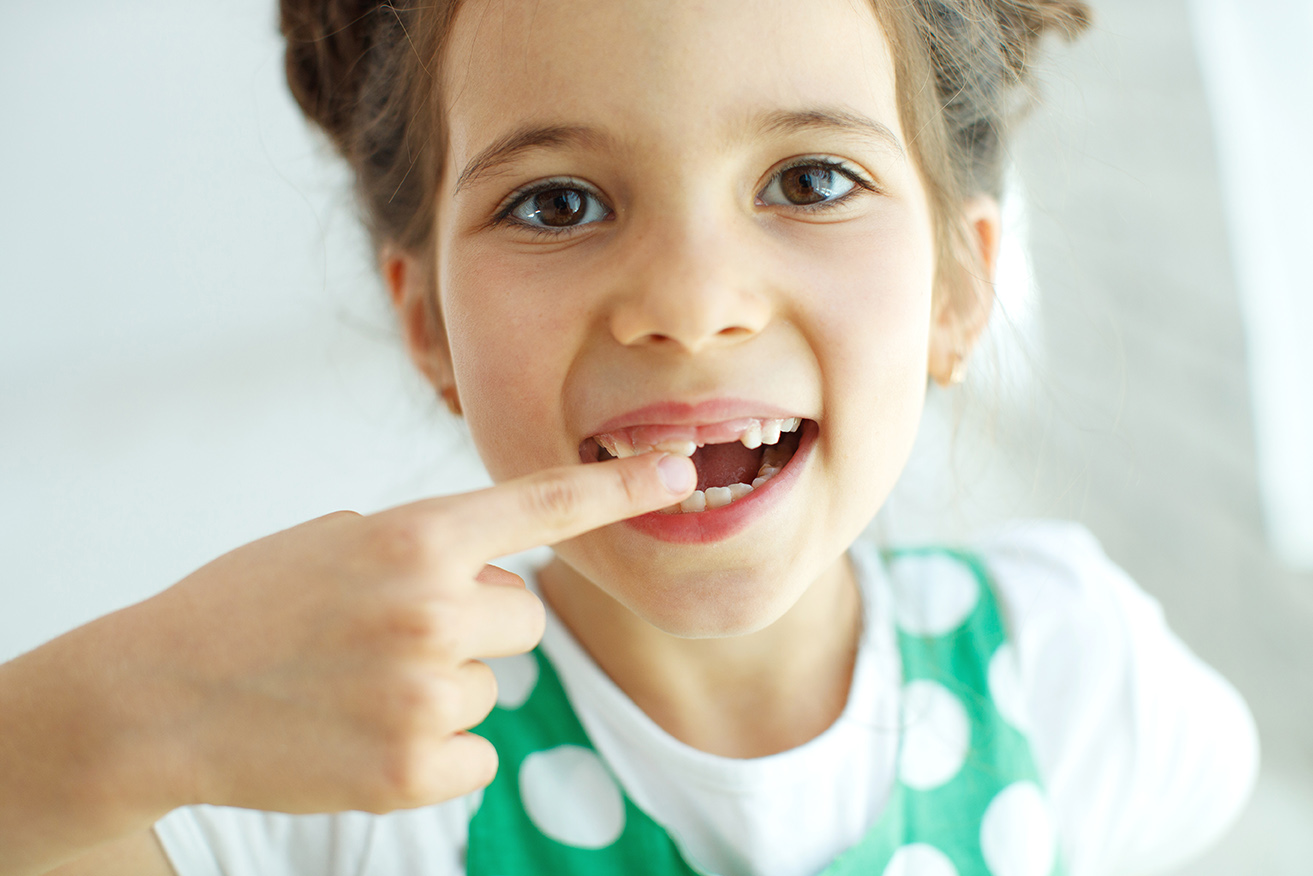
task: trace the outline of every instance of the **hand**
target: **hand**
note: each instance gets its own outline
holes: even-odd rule
[[[172,765],[182,800],[290,812],[358,810],[381,812],[424,805],[463,795],[492,781],[498,758],[489,742],[470,732],[495,705],[496,681],[482,660],[532,650],[543,634],[544,608],[516,575],[486,564],[495,557],[567,539],[597,527],[673,504],[691,493],[696,478],[691,461],[653,454],[623,460],[550,470],[472,493],[427,500],[364,517],[348,511],[331,514],[257,541],[221,557],[140,607],[151,611],[152,651],[168,663],[155,697],[163,740],[156,750]],[[659,462],[681,489],[669,490],[659,476]]]

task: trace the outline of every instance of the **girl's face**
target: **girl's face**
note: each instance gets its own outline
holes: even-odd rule
[[[494,480],[604,457],[594,435],[649,441],[701,440],[717,446],[694,457],[705,482],[753,481],[764,450],[733,442],[755,419],[802,419],[772,454],[797,449],[779,473],[727,507],[697,513],[656,515],[611,525],[556,547],[577,585],[596,587],[663,631],[686,636],[738,634],[760,629],[784,614],[813,582],[844,575],[840,556],[882,505],[910,453],[923,403],[932,335],[933,235],[926,195],[899,122],[890,49],[871,9],[856,0],[573,0],[567,3],[469,0],[458,13],[446,58],[444,94],[450,137],[436,231],[439,300],[446,327],[451,370],[473,438]]]

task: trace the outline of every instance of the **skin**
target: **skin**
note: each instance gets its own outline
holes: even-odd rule
[[[674,736],[710,752],[745,758],[788,749],[824,731],[844,707],[859,630],[859,598],[843,552],[882,504],[906,461],[921,413],[927,376],[943,381],[986,323],[998,209],[987,197],[966,202],[961,215],[976,249],[978,287],[950,297],[938,289],[925,187],[899,124],[889,50],[873,15],[859,2],[815,0],[801,17],[789,0],[579,0],[566,4],[471,0],[458,14],[443,75],[451,136],[432,254],[386,248],[381,267],[414,361],[444,396],[458,396],[477,446],[498,487],[370,514],[332,514],[232,551],[156,597],[106,617],[0,667],[0,831],[8,856],[0,874],[171,873],[148,826],[175,806],[204,802],[295,812],[408,808],[454,798],[489,781],[497,756],[468,732],[491,708],[496,685],[480,658],[528,651],[542,635],[542,606],[516,577],[486,564],[499,555],[547,543],[557,552],[540,579],[545,598],[618,685]],[[820,424],[816,450],[786,499],[735,536],[712,546],[663,543],[614,522],[680,501],[693,483],[663,485],[656,455],[582,466],[577,447],[604,420],[651,401],[696,401],[734,395],[785,407]],[[561,174],[595,190],[610,217],[556,240],[488,220],[517,187]],[[818,214],[763,197],[775,172],[801,155],[837,159],[874,186]],[[515,162],[455,189],[471,158],[523,122],[592,126],[605,138],[522,152]],[[825,128],[750,134],[734,121],[764,112],[820,109],[861,114],[887,127],[892,143]],[[691,465],[675,459],[673,473],[692,479]]]
[[[150,600],[92,622],[0,668],[0,836],[4,841],[3,876],[46,872],[67,861],[60,873],[171,873],[149,826],[174,808],[201,802],[283,812],[389,811],[449,800],[488,784],[497,769],[496,753],[486,739],[466,732],[484,719],[495,703],[496,681],[482,659],[526,652],[542,637],[544,607],[517,576],[486,563],[493,557],[559,541],[600,525],[659,508],[692,492],[695,472],[687,460],[652,454],[604,464],[544,471],[473,493],[425,500],[367,516],[337,511],[227,553]]]
[[[755,525],[716,545],[671,545],[623,526],[607,526],[560,545],[541,579],[547,600],[602,668],[660,724],[687,743],[726,756],[759,756],[797,745],[826,728],[842,710],[858,634],[859,601],[844,551],[881,506],[905,464],[922,414],[927,371],[941,378],[983,325],[988,290],[979,290],[966,312],[937,305],[932,224],[923,182],[900,127],[890,49],[870,9],[842,0],[809,4],[802,31],[795,2],[583,2],[567,4],[468,2],[458,14],[444,71],[450,138],[436,228],[436,299],[446,327],[411,333],[412,353],[440,389],[454,387],[483,461],[496,480],[578,460],[578,446],[602,421],[647,403],[743,396],[819,422],[819,442],[799,485]],[[874,185],[824,213],[765,201],[770,177],[791,159],[810,155],[836,159]],[[599,218],[554,236],[493,219],[520,188],[557,176],[597,195]],[[590,140],[530,148],[489,174],[460,181],[472,158],[522,125],[584,126],[598,132]],[[837,129],[752,133],[742,121],[767,112],[814,109],[858,113],[887,127],[894,142]],[[394,274],[393,292],[407,325],[419,324],[432,288],[421,280],[410,290]],[[967,214],[985,259],[991,259],[996,219],[991,201],[976,199]]]

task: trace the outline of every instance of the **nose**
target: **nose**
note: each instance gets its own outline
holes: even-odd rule
[[[626,265],[610,319],[611,334],[623,345],[663,347],[696,354],[709,349],[737,344],[758,334],[770,322],[773,306],[766,279],[752,267],[748,244],[722,232],[718,233],[704,225],[698,228],[667,227],[650,235],[647,245]]]

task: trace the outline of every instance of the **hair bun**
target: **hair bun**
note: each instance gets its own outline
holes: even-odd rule
[[[343,153],[349,152],[355,113],[368,72],[366,57],[370,52],[377,23],[375,12],[383,7],[381,0],[280,0],[280,30],[286,41],[285,68],[290,90],[305,114],[326,131]]]
[[[995,7],[1000,24],[1010,38],[1004,43],[1009,64],[1019,75],[1025,72],[1031,52],[1046,34],[1056,33],[1069,40],[1073,39],[1090,26],[1093,15],[1088,4],[1079,0],[996,0]]]

